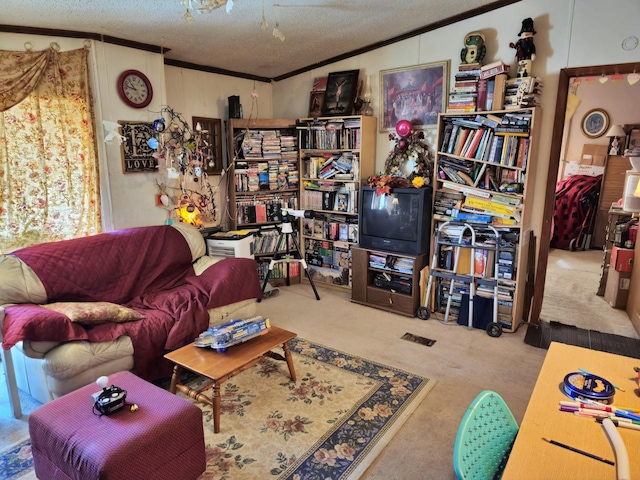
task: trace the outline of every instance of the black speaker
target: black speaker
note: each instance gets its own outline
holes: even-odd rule
[[[228,97],[229,109],[229,118],[241,118],[240,105],[240,97],[238,96],[230,96]]]

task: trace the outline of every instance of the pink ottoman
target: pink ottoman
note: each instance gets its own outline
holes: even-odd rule
[[[109,387],[113,384],[127,391],[126,402],[138,404],[139,410],[132,413],[128,405],[108,416],[97,416],[92,411],[93,401],[91,394],[101,389],[94,383],[52,401],[36,409],[29,417],[29,427],[36,476],[41,480],[75,479],[80,480],[129,480],[148,479],[158,480],[195,479],[205,470],[206,464],[202,412],[197,406],[139,378],[130,372],[119,372],[109,377]]]

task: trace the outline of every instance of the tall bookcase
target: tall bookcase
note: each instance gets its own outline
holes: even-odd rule
[[[359,188],[364,181],[375,172],[376,118],[369,116],[343,116],[299,119],[297,123],[300,153],[301,180],[300,185],[300,209],[314,211],[314,218],[303,218],[302,223],[302,240],[301,245],[311,278],[317,283],[350,289],[352,276],[351,246],[358,244],[358,204]]]
[[[540,114],[539,107],[455,114],[446,112],[439,115],[434,191],[434,209],[433,213],[434,233],[448,220],[462,221],[472,225],[492,225],[500,234],[499,258],[491,263],[493,270],[481,273],[487,278],[494,278],[498,285],[498,320],[505,331],[514,331],[521,322],[527,320],[532,288],[530,269],[534,269],[531,236],[531,224],[536,167],[536,144]],[[469,272],[471,259],[464,256],[472,250],[452,248],[439,251],[436,269],[452,270],[458,252],[458,269],[454,273]],[[430,305],[432,311],[443,312],[449,293],[450,280],[434,277]],[[452,298],[454,310],[459,307],[465,288],[464,282],[455,282]],[[476,295],[493,298],[496,292],[476,288]],[[457,233],[452,229],[452,239]]]
[[[299,179],[300,175],[296,119],[233,119],[227,122],[228,150],[230,162],[227,179],[228,184],[229,230],[248,229],[260,230],[260,235],[256,237],[253,252],[258,263],[261,281],[266,274],[280,236],[275,228],[280,222],[279,212],[281,208],[299,209]],[[280,262],[275,265],[270,277],[276,284],[281,279],[289,278],[292,283],[299,282],[300,275],[298,262]],[[288,245],[285,252],[291,252],[294,246]]]

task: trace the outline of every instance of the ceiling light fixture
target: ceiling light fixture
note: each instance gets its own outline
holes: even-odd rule
[[[230,13],[234,5],[233,0],[181,0],[181,4],[186,8],[186,12],[183,18],[187,23],[192,24],[195,20],[189,9],[195,10],[201,13],[211,13],[215,10],[225,5],[226,5],[226,13]]]

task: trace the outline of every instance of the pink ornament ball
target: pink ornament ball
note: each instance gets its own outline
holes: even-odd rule
[[[400,120],[396,125],[396,131],[400,137],[404,138],[406,137],[411,133],[412,129],[412,125],[410,121],[408,120]]]

